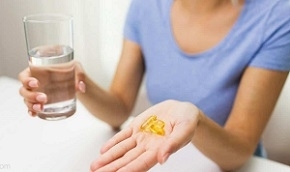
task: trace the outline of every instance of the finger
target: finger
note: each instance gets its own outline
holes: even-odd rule
[[[34,92],[30,90],[28,90],[24,87],[21,87],[19,90],[19,94],[28,102],[35,103],[39,103],[43,104],[47,102],[47,98],[46,94],[39,92]]]
[[[28,111],[34,112],[32,111],[34,111],[33,108],[32,108],[34,103],[32,103],[24,99],[24,102],[28,109]]]
[[[35,112],[31,112],[33,111],[28,110],[28,114],[33,117],[37,116],[37,113]]]
[[[106,142],[106,144],[101,148],[101,152],[102,154],[106,152],[107,150],[111,149],[111,148],[124,140],[125,140],[132,136],[132,132],[133,133],[131,128],[127,128],[123,130],[122,130],[119,132]]]
[[[29,102],[25,100],[26,101],[24,101],[27,107],[28,107],[28,111],[32,112],[32,114],[36,114],[37,112],[41,112],[43,108],[43,105],[41,104],[36,104]]]
[[[27,68],[24,70],[20,73],[19,73],[18,77],[22,84],[25,88],[30,89],[37,88],[39,85],[38,80],[35,78],[31,76],[31,73],[29,68]]]
[[[82,66],[80,62],[76,61],[75,62],[75,70],[76,78],[76,82],[85,81],[85,73]]]
[[[139,147],[136,147],[132,149],[123,156],[122,157],[117,159],[111,163],[108,164],[97,170],[98,171],[102,172],[105,171],[114,171],[114,172],[121,168],[125,166],[144,153],[145,151],[144,149]]]
[[[91,170],[94,171],[112,162],[120,157],[121,157],[135,147],[136,147],[136,141],[131,137],[127,139],[116,145],[100,156],[96,161],[91,164]]]
[[[75,89],[81,92],[84,93],[86,92],[86,86],[84,82],[82,81],[80,81],[76,86],[78,87]]]
[[[75,72],[76,78],[75,80],[76,90],[81,92],[84,93],[85,93],[86,89],[86,87],[85,83],[86,77],[83,69],[80,62],[76,61],[74,61],[75,68]]]
[[[118,170],[117,172],[129,172],[127,171],[134,172],[147,171],[155,165],[157,164],[157,158],[156,153],[157,152],[148,150],[145,152],[137,158],[136,158],[125,166]]]
[[[191,141],[194,134],[194,131],[196,127],[196,123],[195,121],[193,122],[186,121],[184,122],[173,126],[173,129],[169,136],[167,136],[167,138],[165,142],[163,147],[161,147],[161,148],[158,155],[158,161],[161,165],[162,164],[167,160],[170,155],[180,149],[186,145]]]

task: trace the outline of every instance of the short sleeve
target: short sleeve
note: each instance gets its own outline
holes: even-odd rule
[[[132,41],[138,44],[140,44],[139,31],[138,27],[140,26],[140,4],[141,0],[132,0],[128,10],[125,22],[123,34],[124,34],[124,38]]]
[[[279,0],[277,4],[274,7],[269,14],[267,22],[265,26],[264,36],[263,43],[259,51],[252,61],[251,60],[250,66],[260,67],[274,70],[289,71],[290,69],[290,1],[286,0]]]

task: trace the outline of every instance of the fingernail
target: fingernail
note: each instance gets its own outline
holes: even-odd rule
[[[42,102],[46,102],[47,98],[45,94],[39,94],[36,98],[37,101]]]
[[[80,81],[79,84],[79,90],[83,93],[85,93],[86,89],[86,86],[84,82],[82,81]]]
[[[30,81],[29,81],[28,85],[31,87],[38,87],[38,84],[36,80],[32,80]]]
[[[39,104],[35,104],[32,106],[33,110],[37,111],[41,111],[41,105]]]

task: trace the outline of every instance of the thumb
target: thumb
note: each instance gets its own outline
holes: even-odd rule
[[[159,153],[158,154],[158,161],[160,164],[164,164],[170,156],[184,146],[183,145],[180,141],[179,141],[175,139],[177,138],[170,137],[163,145],[160,149]]]
[[[86,91],[86,86],[84,82],[82,81],[80,81],[77,86],[77,90],[78,90],[83,93],[87,92]]]
[[[165,163],[171,154],[175,153],[177,151],[189,143],[190,143],[193,137],[195,128],[195,124],[191,125],[180,125],[174,126],[172,131],[166,140],[161,148],[158,154],[158,162],[161,164]]]
[[[76,90],[81,92],[84,93],[85,93],[86,89],[85,80],[86,77],[82,66],[80,62],[75,61],[75,78],[76,76],[75,80]]]

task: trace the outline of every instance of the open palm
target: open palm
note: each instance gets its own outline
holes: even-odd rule
[[[170,155],[189,143],[192,139],[196,125],[197,125],[199,111],[193,104],[169,100],[171,101],[166,101],[153,106],[145,111],[133,120],[129,127],[119,132],[106,143],[101,150],[101,156],[91,164],[91,171],[96,172],[122,172],[147,171],[157,163],[164,163]],[[165,135],[163,136],[151,133],[141,131],[140,127],[151,115],[156,115],[157,118],[165,122]]]

